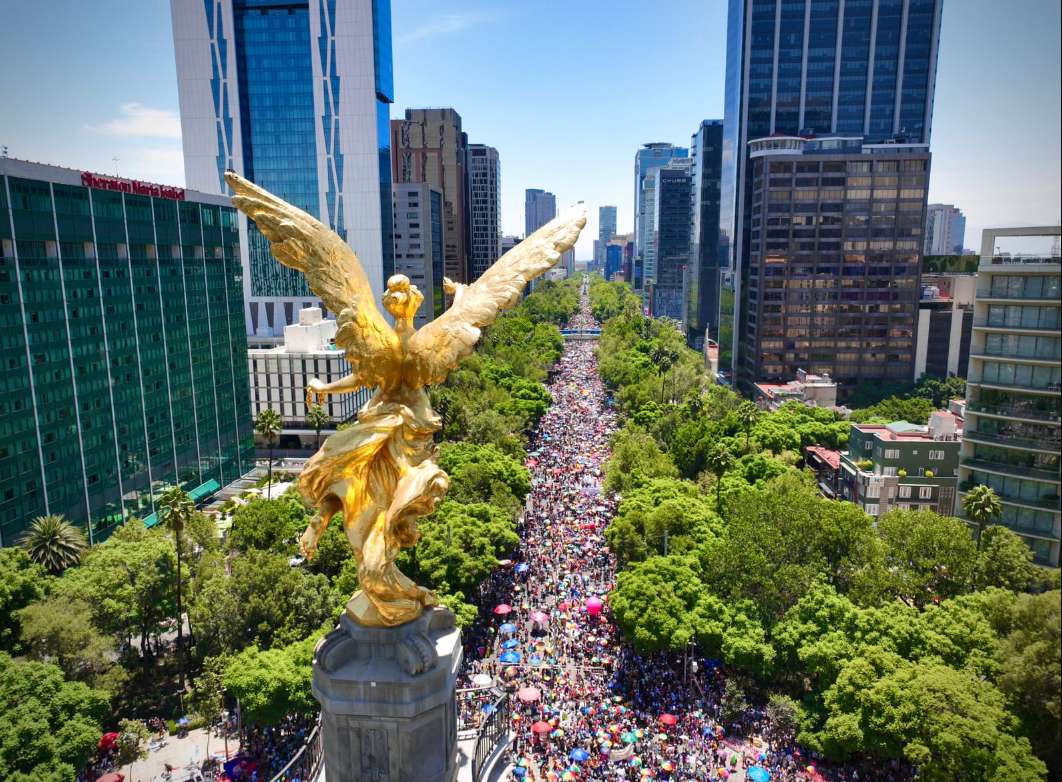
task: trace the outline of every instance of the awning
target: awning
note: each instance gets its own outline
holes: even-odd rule
[[[189,492],[189,496],[194,502],[198,502],[212,495],[221,489],[220,483],[216,479],[211,479]]]

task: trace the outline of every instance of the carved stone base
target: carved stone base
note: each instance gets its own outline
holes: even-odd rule
[[[456,675],[462,656],[460,637],[450,610],[438,607],[426,610],[419,619],[394,628],[363,628],[344,613],[338,628],[327,635],[316,647],[313,668],[313,694],[322,706],[321,729],[327,782],[452,782],[456,773]]]

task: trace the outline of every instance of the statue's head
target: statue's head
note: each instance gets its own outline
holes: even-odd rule
[[[387,289],[383,297],[383,303],[385,308],[397,321],[411,323],[413,318],[423,301],[423,296],[416,286],[411,283],[408,277],[397,273],[389,278],[387,284]]]

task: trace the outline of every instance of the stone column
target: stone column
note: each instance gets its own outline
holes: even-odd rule
[[[452,782],[456,773],[456,674],[462,658],[461,638],[451,611],[440,607],[426,610],[419,619],[393,628],[364,628],[343,613],[339,627],[324,637],[315,649],[312,692],[322,707],[321,725],[325,772],[328,782]]]

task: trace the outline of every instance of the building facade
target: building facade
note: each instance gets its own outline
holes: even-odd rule
[[[525,189],[525,239],[556,216],[556,198],[553,193],[539,189]]]
[[[270,348],[248,350],[247,361],[251,392],[251,415],[255,416],[269,408],[280,414],[283,424],[282,435],[297,437],[307,448],[314,444],[317,432],[307,423],[306,387],[313,377],[329,383],[350,375],[351,369],[343,351],[335,346],[336,320],[322,318],[321,308],[301,309],[298,323],[285,327],[284,344]],[[353,419],[359,409],[371,396],[375,389],[360,389],[354,393],[330,395],[320,402],[332,421],[323,429],[332,431],[339,424]]]
[[[870,145],[858,139],[774,137],[750,144],[749,256],[745,283],[744,352],[739,363],[738,383],[748,386],[757,381],[788,380],[800,367],[814,374],[827,374],[840,384],[841,397],[859,382],[908,381],[914,372],[915,332],[918,314],[922,234],[930,156],[925,145]]]
[[[0,348],[3,367],[0,415],[0,543],[10,546],[36,515],[62,514],[94,540],[102,538],[127,517],[150,518],[159,488],[176,483],[200,499],[254,467],[251,418],[245,365],[247,349],[237,214],[224,197],[5,158],[0,160]]]
[[[470,144],[468,151],[469,203],[469,219],[471,280],[475,280],[487,270],[501,255],[500,178],[500,158],[496,148],[480,144]]]
[[[188,187],[208,193],[229,193],[222,174],[229,168],[320,219],[355,249],[374,290],[380,290],[393,269],[388,112],[393,99],[390,0],[206,0],[202,2],[171,1],[186,182]],[[239,217],[244,272],[243,284],[249,334],[278,337],[296,317],[299,308],[315,300],[301,274],[276,262],[264,237],[242,213]]]
[[[690,155],[692,161],[691,178],[689,285],[685,295],[685,306],[688,313],[687,332],[690,343],[698,349],[706,337],[718,342],[720,335],[720,290],[719,215],[723,120],[704,120],[691,138]]]
[[[923,274],[921,278],[922,295],[919,304],[913,380],[925,375],[945,379],[950,376],[966,377],[972,335],[974,303],[977,277],[973,274]]]
[[[927,208],[926,228],[924,250],[924,255],[962,255],[964,247],[965,229],[966,220],[961,210],[950,204],[929,204]]]
[[[777,134],[860,137],[870,144],[895,140],[928,145],[930,138],[942,0],[729,0],[724,100],[723,173],[721,186],[720,237],[738,305],[734,352],[735,369],[745,356],[744,291],[749,253],[751,177],[748,142]]]
[[[645,143],[636,153],[634,168],[634,245],[635,265],[632,282],[641,290],[644,276],[643,272],[644,262],[653,233],[650,223],[653,215],[652,194],[652,180],[649,176],[654,169],[666,165],[674,159],[688,158],[689,149],[662,142]]]
[[[444,274],[456,282],[468,282],[468,218],[467,135],[463,132],[461,116],[452,108],[434,109],[406,109],[404,120],[396,120],[391,123],[391,147],[395,183],[425,183],[433,185],[442,191],[444,202]]]
[[[853,424],[849,437],[848,450],[841,453],[839,480],[839,497],[859,505],[871,516],[879,517],[893,510],[927,510],[951,517],[955,511],[959,457],[962,435],[954,415],[946,411],[932,413],[928,427],[904,422],[895,422],[887,425],[867,424]]]
[[[598,225],[598,238],[594,243],[594,264],[597,269],[604,270],[607,252],[606,248],[613,237],[617,235],[617,207],[609,205],[599,206]]]
[[[689,284],[691,179],[689,166],[675,167],[670,164],[652,171],[654,197],[652,226],[653,230],[651,267],[647,254],[645,286],[650,289],[651,311],[654,317],[666,317],[685,323],[687,319],[686,292]]]
[[[1004,237],[1059,237],[1059,227],[990,229],[983,233],[967,385],[967,434],[963,444],[960,492],[981,484],[992,487],[1001,498],[1003,510],[1000,522],[1022,536],[1031,547],[1037,562],[1058,567],[1061,529],[1059,452],[1062,447],[1062,395],[1062,344],[1060,340],[1060,280],[1062,269],[1059,256],[996,256],[996,241]]]
[[[419,328],[441,314],[445,308],[443,285],[444,269],[444,199],[441,189],[426,183],[394,185],[395,272],[406,275],[424,296],[424,301],[414,318],[414,325]]]

